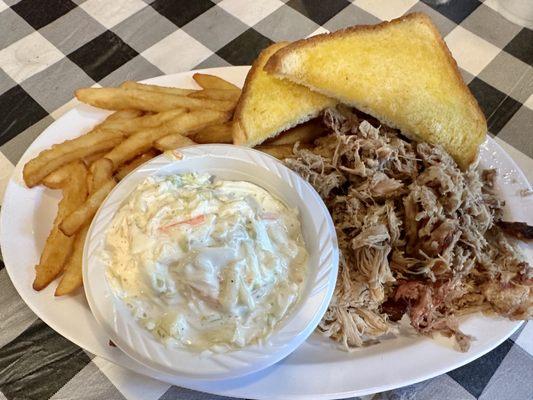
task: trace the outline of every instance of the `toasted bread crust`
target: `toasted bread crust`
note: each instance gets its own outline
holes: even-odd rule
[[[287,54],[298,48],[307,47],[312,47],[316,44],[325,41],[346,36],[347,34],[365,31],[378,31],[387,26],[401,23],[410,20],[419,20],[430,25],[437,33],[437,35],[440,39],[440,34],[436,29],[428,16],[420,12],[414,12],[392,20],[390,21],[384,21],[380,23],[371,25],[358,25],[349,27],[333,32],[329,32],[318,34],[309,38],[297,40],[284,47],[271,56],[264,68],[267,72],[277,73],[280,66],[281,58]],[[442,43],[447,48],[441,38]]]
[[[247,137],[245,132],[241,125],[240,121],[238,120],[234,120],[232,126],[233,145],[244,145],[247,141]]]
[[[254,62],[251,69],[246,78],[239,102],[234,113],[234,121],[238,124],[234,131],[234,144],[253,146],[277,135],[282,132],[317,116],[323,109],[334,105],[336,101],[313,92],[304,86],[272,76],[263,70],[264,65],[274,53],[288,44],[286,41],[274,44],[263,50],[259,56]]]
[[[271,45],[270,47],[262,51],[254,62],[245,80],[238,103],[235,109],[233,118],[234,124],[234,144],[238,145],[242,145],[246,143],[248,139],[248,136],[246,132],[243,128],[240,122],[242,119],[243,111],[247,106],[250,95],[250,85],[260,70],[260,66],[264,65],[272,54],[266,50],[271,48],[278,49],[278,51],[289,44],[289,42],[280,42]]]
[[[324,41],[330,41],[338,38],[342,38],[358,32],[370,31],[378,31],[388,26],[398,24],[407,21],[416,21],[422,23],[431,30],[433,36],[449,63],[453,72],[454,80],[459,86],[471,108],[474,113],[474,117],[477,126],[481,127],[480,132],[476,134],[473,140],[476,144],[476,151],[469,154],[465,160],[458,161],[464,169],[477,158],[477,149],[485,137],[486,131],[486,119],[476,100],[463,80],[455,60],[439,32],[428,16],[419,12],[409,14],[393,20],[384,22],[374,25],[364,25],[349,27],[336,32],[317,35],[310,38],[297,41],[277,51],[266,63],[264,70],[282,78],[286,78],[292,81],[306,86],[315,91],[328,96],[334,97],[332,93],[308,85],[289,76],[284,74],[282,63],[284,57],[297,49],[306,48],[312,48]],[[385,123],[394,125],[393,121],[382,121]],[[410,138],[421,141],[421,138],[415,137]],[[371,114],[371,110],[361,110]],[[402,132],[408,136],[409,132]]]

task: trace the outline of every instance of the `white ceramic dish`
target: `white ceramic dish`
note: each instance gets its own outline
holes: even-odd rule
[[[260,372],[240,378],[223,381],[201,381],[173,376],[145,367],[123,353],[120,349],[109,346],[109,337],[93,317],[83,294],[74,297],[54,298],[54,285],[41,292],[35,292],[31,286],[34,276],[33,267],[38,260],[41,250],[55,214],[59,193],[39,187],[28,190],[22,182],[22,165],[40,151],[54,144],[79,135],[104,118],[107,113],[87,106],[78,106],[46,129],[30,146],[19,162],[8,185],[2,207],[0,240],[7,271],[19,293],[31,309],[46,323],[66,338],[89,351],[131,370],[180,386],[221,395],[259,399],[325,399],[358,396],[382,391],[414,383],[446,372],[472,361],[494,348],[509,337],[521,324],[501,318],[489,318],[476,314],[462,320],[461,326],[464,331],[477,337],[468,353],[456,352],[449,343],[416,336],[403,336],[349,353],[336,350],[328,340],[314,334],[292,354],[279,363]],[[529,187],[527,180],[515,163],[494,140],[488,138],[481,148],[481,166],[496,167],[500,173],[496,183],[500,194],[507,204],[506,211],[509,218],[533,223],[533,196],[521,197],[518,191]],[[216,68],[208,71],[241,86],[249,67]],[[147,81],[156,84],[194,87],[191,72],[155,78]],[[533,258],[532,246],[526,248],[530,262]]]
[[[276,159],[259,151],[237,146],[217,144],[211,145],[200,145],[179,149],[180,160],[164,154],[141,166],[131,173],[116,186],[101,206],[91,225],[84,249],[83,274],[87,299],[94,316],[118,347],[137,361],[161,372],[199,379],[224,379],[237,377],[261,370],[281,360],[302,344],[314,330],[328,307],[336,282],[339,256],[335,227],[328,211],[317,192],[307,182]],[[224,353],[204,355],[173,346],[165,346],[133,319],[130,310],[115,296],[106,276],[106,266],[101,257],[106,232],[116,213],[130,193],[149,176],[166,176],[185,172],[207,173],[219,179],[251,182],[265,189],[291,207],[298,208],[305,244],[309,254],[306,282],[300,300],[263,345],[254,345]]]

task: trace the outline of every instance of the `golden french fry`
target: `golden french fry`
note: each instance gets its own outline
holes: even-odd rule
[[[90,195],[84,203],[74,211],[67,215],[59,225],[59,229],[67,236],[72,236],[81,229],[84,225],[90,221],[97,211],[99,207],[116,184],[115,179],[111,179]]]
[[[180,88],[159,86],[160,85],[145,84],[133,81],[124,81],[120,86],[120,88],[127,89],[131,89],[144,90],[156,92],[176,95],[185,96],[198,91],[193,89],[184,89]]]
[[[147,111],[161,112],[179,108],[194,109],[209,109],[223,111],[230,111],[235,107],[236,101],[204,99],[198,99],[182,96],[135,89],[109,88],[85,88],[79,89],[75,92],[77,98],[82,102],[101,108],[113,110],[120,110],[132,108]]]
[[[115,178],[120,181],[125,178],[128,174],[139,166],[158,155],[159,153],[152,149],[148,151],[135,158],[128,163],[123,165],[118,169],[116,175],[115,173]]]
[[[59,203],[56,217],[54,221],[52,229],[47,239],[38,264],[35,268],[36,275],[33,284],[34,290],[41,290],[45,287],[60,274],[68,257],[71,252],[73,242],[73,238],[67,236],[58,228],[64,218],[78,208],[85,201],[87,196],[86,179],[87,171],[85,166],[81,161],[77,161],[69,165],[69,173],[68,184],[65,184],[63,190],[63,198]]]
[[[89,196],[93,191],[93,183],[92,174],[89,172],[88,172],[86,180],[87,189]]]
[[[50,173],[42,180],[42,184],[47,187],[51,189],[60,189],[67,180],[69,171],[69,164],[66,164]],[[86,166],[90,166],[95,167],[91,165],[93,165],[95,161],[102,159],[104,155],[105,155],[112,146],[106,146],[106,150],[90,155],[86,157],[82,158],[82,160]],[[92,178],[91,174],[94,175],[93,169],[90,169],[89,180],[88,184],[91,185],[92,183]],[[111,177],[109,175],[108,179]]]
[[[95,161],[103,157],[108,151],[109,150],[105,150],[97,153],[92,154],[82,158],[82,160],[88,168],[94,161]]]
[[[126,119],[130,119],[139,117],[143,115],[143,111],[139,110],[131,109],[127,109],[125,110],[117,111],[109,115],[106,119],[107,122],[112,121]]]
[[[121,165],[153,147],[153,143],[161,137],[171,134],[181,134],[187,136],[196,130],[208,125],[225,122],[230,118],[230,114],[223,112],[211,110],[198,110],[183,114],[164,124],[159,127],[140,131],[132,135],[108,153],[105,157],[113,162],[114,170],[119,168]]]
[[[106,128],[117,130],[124,132],[131,133],[144,129],[157,127],[168,121],[172,120],[174,118],[188,111],[185,109],[177,109],[162,112],[151,115],[147,115],[137,118],[113,121],[106,124]]]
[[[319,122],[313,121],[312,122],[303,124],[295,127],[286,131],[275,137],[265,142],[265,145],[285,145],[289,144],[293,145],[294,143],[299,142],[303,144],[311,143],[325,132],[325,130]]]
[[[240,90],[240,88],[233,84],[219,77],[213,75],[198,73],[193,74],[193,78],[199,86],[200,86],[204,89],[215,89]]]
[[[116,170],[125,163],[153,147],[153,142],[163,135],[170,134],[168,127],[163,128],[159,127],[160,128],[153,128],[139,131],[128,138],[105,155],[105,158],[111,161],[113,165],[113,170]]]
[[[255,149],[261,151],[270,155],[278,159],[282,159],[287,158],[293,156],[293,145],[261,145],[255,147]]]
[[[113,165],[111,161],[105,158],[102,158],[92,163],[89,169],[90,173],[89,185],[89,193],[93,193],[97,190],[113,177]]]
[[[28,187],[32,187],[38,184],[48,175],[62,166],[80,158],[90,158],[84,161],[89,165],[92,161],[91,156],[96,155],[100,152],[104,151],[106,152],[120,142],[127,132],[112,131],[106,128],[108,124],[115,123],[120,120],[125,120],[143,115],[140,110],[124,110],[109,115],[103,122],[99,124],[87,133],[77,138],[54,145],[50,148],[41,152],[38,156],[31,160],[24,166],[23,175],[25,182]]]
[[[232,122],[227,122],[227,123],[211,125],[205,127],[199,130],[192,135],[192,138],[195,142],[203,144],[206,143],[233,143],[232,130]]]
[[[47,175],[64,165],[73,161],[78,160],[96,153],[111,149],[120,143],[123,139],[124,133],[117,131],[110,131],[103,129],[97,128],[87,134],[71,140],[53,146],[49,149],[42,151],[38,156],[26,163],[23,169],[23,177],[26,184],[30,188],[35,186],[41,182]]]
[[[188,97],[195,98],[209,98],[219,100],[233,100],[237,101],[239,99],[241,92],[240,90],[215,89],[202,89],[204,90],[197,91],[188,95]]]
[[[88,223],[83,226],[74,238],[72,252],[67,261],[64,268],[64,272],[58,285],[55,292],[55,296],[60,296],[72,293],[83,285],[82,272],[82,266],[83,250],[87,234],[90,224]]]
[[[69,177],[70,169],[71,168],[70,164],[66,164],[49,174],[42,180],[42,184],[47,187],[51,189],[59,189],[63,187]]]
[[[163,137],[154,142],[154,147],[163,152],[167,150],[170,150],[182,147],[193,145],[197,143],[187,137],[180,134],[172,134]]]

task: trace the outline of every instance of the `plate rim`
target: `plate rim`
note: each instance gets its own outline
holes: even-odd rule
[[[414,379],[404,380],[400,384],[392,383],[376,387],[318,394],[292,394],[288,395],[280,394],[272,394],[267,398],[291,398],[298,399],[311,397],[318,399],[343,398],[354,396],[360,396],[372,393],[376,393],[417,383],[440,375],[462,366],[484,355],[492,350],[510,337],[525,321],[513,321],[513,325],[503,337],[496,341],[492,342],[476,353],[450,366],[444,367],[426,374],[419,374]],[[205,391],[202,387],[202,381],[193,379],[183,383],[170,382],[155,372],[147,368],[145,372],[141,372],[120,360],[121,356],[113,358],[109,353],[105,354],[92,351],[87,349],[87,345],[83,344],[78,339],[62,329],[58,330],[46,315],[40,315],[35,305],[26,301],[22,295],[23,291],[21,288],[24,283],[13,280],[13,271],[16,267],[4,257],[6,271],[12,283],[24,302],[32,311],[38,317],[55,331],[78,346],[122,367],[168,383],[190,388],[194,390]],[[3,205],[7,204],[6,200],[10,195],[12,185],[17,184],[15,179],[21,172],[22,162],[29,154],[36,151],[30,151],[35,141],[43,135],[53,126],[63,119],[76,113],[83,105],[78,105],[72,109],[68,111],[42,131],[27,148],[17,163],[8,181],[4,197]],[[156,83],[166,78],[171,79],[181,76],[189,76],[194,72],[215,73],[221,70],[241,70],[244,75],[251,66],[227,66],[222,67],[185,71],[173,74],[163,75],[141,81],[148,83]],[[521,180],[531,187],[524,173],[509,154],[492,138],[487,134],[486,143],[496,147],[499,152],[513,168]],[[0,244],[2,248],[6,240],[3,238],[7,235],[5,224],[6,214],[3,206],[0,218]],[[232,394],[232,389],[221,391],[207,391],[210,393],[231,396],[238,396],[243,394]],[[246,397],[257,398],[266,398],[248,393]]]

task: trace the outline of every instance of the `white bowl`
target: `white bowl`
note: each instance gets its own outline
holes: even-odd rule
[[[288,355],[304,342],[317,326],[328,306],[336,283],[339,256],[335,229],[328,210],[315,190],[299,176],[273,157],[252,149],[230,145],[199,145],[179,149],[180,160],[164,154],[139,167],[119,183],[101,206],[92,223],[86,241],[83,258],[83,275],[85,291],[92,313],[114,343],[132,358],[149,367],[161,372],[199,379],[226,379],[253,373],[274,364]],[[134,188],[151,175],[171,175],[186,172],[205,172],[226,180],[243,180],[259,185],[280,198],[287,204],[299,210],[305,244],[309,254],[307,279],[300,300],[289,314],[282,321],[266,342],[219,354],[215,353],[202,354],[181,348],[162,344],[136,322],[127,308],[113,293],[106,276],[106,267],[100,257],[107,228],[121,204]]]

